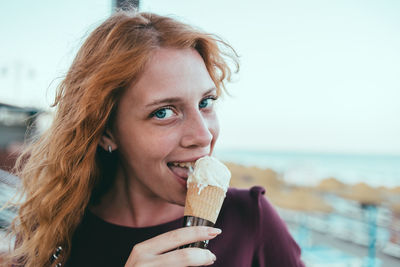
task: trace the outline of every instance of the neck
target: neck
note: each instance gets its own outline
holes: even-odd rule
[[[133,184],[132,179],[130,179],[124,175],[117,175],[115,183],[109,191],[102,198],[99,204],[89,208],[92,212],[104,220],[111,223],[124,226],[133,227],[145,227],[157,225],[178,219],[183,216],[184,207],[170,203],[160,198],[149,193],[148,190],[137,190],[144,185],[140,184]]]

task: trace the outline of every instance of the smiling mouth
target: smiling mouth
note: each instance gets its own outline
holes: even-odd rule
[[[191,172],[193,171],[194,163],[195,162],[168,162],[167,165],[172,172],[177,176],[181,178],[186,180]]]

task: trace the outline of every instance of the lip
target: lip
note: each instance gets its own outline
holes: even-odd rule
[[[190,158],[179,160],[172,160],[167,162],[166,164],[171,175],[175,177],[175,178],[178,182],[180,184],[185,188],[187,188],[187,178],[184,178],[177,175],[169,168],[168,163],[171,162],[181,163],[190,162],[194,162],[200,158],[204,157],[205,156],[210,155],[208,154],[207,154],[199,156]]]
[[[168,167],[168,169],[172,176],[176,179],[179,184],[181,184],[182,187],[187,188],[187,178],[184,178],[177,175]]]
[[[179,184],[180,184],[185,188],[187,188],[187,179],[185,179],[181,177],[180,177],[175,174],[170,170],[170,171],[174,177],[175,177]]]
[[[182,163],[189,162],[194,162],[198,160],[200,158],[211,155],[209,154],[206,154],[199,156],[186,159],[180,160],[172,160],[167,162],[167,163],[170,162]]]

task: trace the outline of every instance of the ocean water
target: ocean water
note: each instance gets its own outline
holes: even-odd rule
[[[250,166],[257,166],[263,168],[270,168],[278,172],[286,182],[302,185],[315,185],[325,178],[333,177],[347,184],[355,184],[360,182],[364,182],[372,186],[384,186],[391,187],[400,186],[400,156],[392,155],[361,155],[339,154],[308,153],[292,152],[249,151],[243,150],[216,150],[214,155],[224,161],[228,161]]]

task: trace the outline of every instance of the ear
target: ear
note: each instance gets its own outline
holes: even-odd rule
[[[101,137],[99,142],[99,146],[101,146],[105,151],[110,152],[110,153],[116,149],[118,148],[118,146],[115,141],[115,139],[113,135],[110,130],[106,130]],[[111,152],[109,151],[111,150]]]

